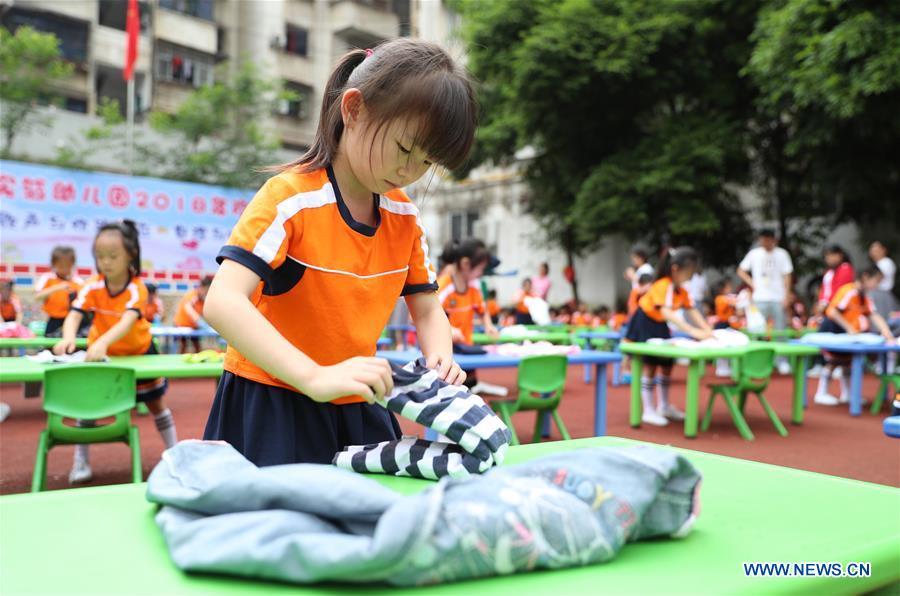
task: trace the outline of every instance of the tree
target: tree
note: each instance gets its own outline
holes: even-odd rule
[[[781,0],[765,5],[753,33],[754,49],[745,71],[760,90],[752,121],[757,162],[761,165],[760,184],[768,200],[769,208],[784,230],[791,219],[807,220],[819,216],[825,228],[849,220],[865,228],[879,226],[899,242],[900,216],[900,80],[900,4],[887,0],[864,2],[821,0]]]
[[[0,157],[9,158],[16,136],[38,124],[33,115],[39,104],[53,100],[55,84],[72,74],[72,66],[61,58],[58,40],[53,34],[40,33],[28,27],[19,27],[13,35],[5,27],[0,27],[0,105],[0,123],[5,139]]]
[[[596,1],[574,0],[458,0],[455,7],[461,12],[470,68],[481,83],[482,122],[470,167],[484,161],[507,161],[519,147],[533,146],[537,154],[523,172],[532,190],[529,210],[571,257],[597,245],[613,232],[655,243],[693,243],[703,251],[709,264],[731,264],[746,246],[749,228],[728,183],[744,181],[748,171],[744,119],[752,96],[739,72],[750,55],[749,37],[757,8],[756,2],[707,0],[688,3],[623,0]]]

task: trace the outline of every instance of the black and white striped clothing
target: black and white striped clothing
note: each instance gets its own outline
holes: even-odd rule
[[[458,477],[485,471],[494,465],[502,463],[511,438],[509,430],[480,397],[471,393],[465,387],[451,385],[438,378],[437,372],[424,366],[424,361],[420,359],[401,367],[393,365],[394,390],[379,403],[387,409],[444,435],[452,443],[405,439],[362,446],[351,446],[335,455],[333,463],[339,467],[360,472],[372,472],[434,479],[444,476]]]

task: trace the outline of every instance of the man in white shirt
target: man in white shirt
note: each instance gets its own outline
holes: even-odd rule
[[[895,282],[897,267],[895,263],[888,255],[887,247],[879,241],[874,241],[869,248],[869,257],[882,273],[883,277],[876,291],[871,292],[870,296],[874,304],[876,311],[886,319],[890,319],[890,314],[895,308],[895,300],[892,292]]]
[[[786,313],[789,307],[793,268],[791,257],[786,250],[780,248],[774,231],[770,229],[763,229],[759,235],[759,246],[750,250],[737,269],[738,276],[752,288],[753,303],[767,320],[772,320],[774,329],[785,329]],[[788,369],[785,362],[779,362],[779,370],[783,373]]]

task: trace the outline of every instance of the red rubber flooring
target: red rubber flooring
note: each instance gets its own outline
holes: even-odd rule
[[[695,439],[685,439],[682,425],[671,424],[665,428],[645,427],[633,430],[628,424],[628,387],[617,387],[609,389],[608,434],[675,446],[900,487],[900,442],[884,435],[880,427],[885,414],[874,416],[865,411],[861,417],[851,417],[846,406],[830,408],[811,404],[802,426],[790,425],[791,379],[777,377],[766,394],[788,429],[789,437],[780,438],[757,402],[751,400],[747,407],[747,420],[757,439],[751,442],[743,440],[733,426],[723,403],[717,401],[712,427]],[[22,398],[22,385],[1,385],[0,400],[12,406],[11,416],[0,425],[0,494],[29,491],[38,436],[45,422],[40,400]],[[214,381],[208,380],[171,380],[167,401],[174,414],[180,439],[201,437],[214,391]],[[593,386],[584,384],[582,367],[572,367],[561,411],[572,436],[578,438],[591,436],[593,425]],[[91,485],[122,483],[130,480],[128,447],[111,444],[91,447],[91,459],[94,476]],[[145,477],[158,461],[163,446],[151,417],[134,417],[140,429]],[[50,451],[48,489],[66,488],[73,447],[62,446]],[[511,370],[488,370],[479,373],[482,380],[515,388],[515,372]],[[530,439],[534,422],[534,413],[521,413],[514,417],[517,432],[524,442]],[[676,368],[672,391],[674,403],[684,408],[684,369]],[[866,378],[864,395],[871,399],[877,387],[875,378]],[[401,420],[405,432],[414,434],[421,427]],[[706,392],[704,387],[701,404],[705,408]],[[560,438],[554,426],[552,441]]]

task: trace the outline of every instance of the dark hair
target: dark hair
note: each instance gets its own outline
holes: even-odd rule
[[[50,260],[52,264],[56,264],[60,260],[64,258],[71,258],[74,264],[76,257],[76,253],[73,247],[67,246],[57,246],[52,249]]]
[[[155,285],[157,284],[149,283],[149,282],[145,284],[148,294],[152,294],[157,292],[159,288]]]
[[[1,280],[0,281],[0,287],[11,289],[14,287],[14,280],[10,279],[3,279]]]
[[[637,280],[639,285],[645,285],[652,282],[653,280],[653,276],[652,274],[644,273]]]
[[[837,244],[832,244],[825,247],[823,251],[823,255],[832,254],[840,254],[842,259],[842,263],[851,263],[850,259],[843,247]]]
[[[775,230],[771,228],[763,228],[759,230],[758,236],[768,238],[775,238],[776,236]]]
[[[610,312],[610,307],[607,305],[601,305],[596,309],[595,314],[599,314],[603,312]]]
[[[446,244],[441,256],[441,261],[445,264],[458,264],[464,258],[468,258],[470,262],[470,267],[476,267],[491,260],[491,255],[484,242],[475,238],[470,238],[460,243],[461,242],[452,241]]]
[[[527,277],[525,278],[523,278],[522,283],[522,285],[523,289],[526,284],[532,285],[533,283],[531,279],[532,278]]]
[[[733,285],[733,280],[727,277],[720,280],[714,287],[713,291],[713,295],[716,296],[721,295],[726,285]]]
[[[127,253],[131,259],[129,265],[132,276],[140,276],[141,272],[141,255],[139,239],[139,234],[135,222],[129,219],[124,219],[118,222],[110,222],[103,225],[99,228],[95,240],[104,232],[109,231],[118,231],[122,236],[123,244]]]
[[[631,254],[640,257],[646,263],[649,259],[649,255],[648,250],[641,246],[637,246],[632,249]]]
[[[496,299],[497,293],[495,289],[489,289],[487,295],[489,300],[490,299]]]
[[[874,264],[867,267],[861,269],[857,275],[858,279],[877,277],[884,275],[882,271]]]
[[[200,280],[200,284],[198,284],[202,287],[207,287],[207,288],[211,286],[213,280],[213,276],[209,275],[206,275]]]
[[[427,41],[402,38],[384,42],[372,50],[355,49],[344,55],[331,74],[325,88],[317,130],[312,146],[301,158],[279,168],[284,170],[299,166],[304,171],[310,171],[330,165],[335,158],[344,127],[340,101],[344,91],[351,88],[359,89],[377,133],[398,117],[421,118],[412,144],[421,148],[430,159],[450,169],[460,166],[466,159],[472,146],[477,122],[477,106],[474,89],[465,71],[457,65],[446,51],[438,45]]]
[[[682,247],[665,249],[662,254],[657,271],[657,280],[666,277],[671,277],[673,265],[681,269],[688,266],[698,266],[699,262],[699,258],[697,252],[689,246],[683,246]]]

